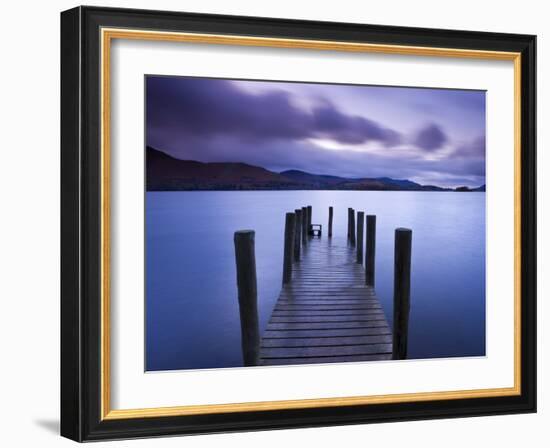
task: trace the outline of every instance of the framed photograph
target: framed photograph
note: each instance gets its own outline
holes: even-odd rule
[[[76,441],[536,412],[536,351],[535,36],[88,7],[79,7],[61,13],[62,328],[61,434]]]

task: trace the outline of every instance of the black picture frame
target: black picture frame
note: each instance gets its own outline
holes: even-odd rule
[[[92,7],[78,7],[61,13],[61,347],[61,435],[79,441],[303,427],[536,412],[536,47],[536,36],[526,35],[290,20]],[[100,31],[102,27],[313,40],[513,52],[521,53],[521,310],[521,395],[511,396],[327,407],[143,418],[101,419],[101,257],[100,248],[101,228],[100,77]]]

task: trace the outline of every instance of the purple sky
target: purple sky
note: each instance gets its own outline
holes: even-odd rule
[[[389,177],[442,186],[478,186],[485,183],[485,91],[477,91],[277,82],[265,81],[244,81],[197,78],[147,76],[146,81],[146,132],[147,144],[181,159],[208,162],[238,161],[260,166],[277,172],[289,169],[298,169],[313,173],[352,177]]]

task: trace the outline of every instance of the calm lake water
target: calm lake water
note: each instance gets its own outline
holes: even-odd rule
[[[334,206],[334,238],[345,239],[347,230],[347,207],[377,215],[376,290],[390,325],[392,316],[394,228],[407,227],[413,229],[409,358],[480,356],[485,355],[485,193],[317,191],[251,191],[241,192],[217,191],[213,192],[148,192],[146,196],[146,369],[151,370],[210,368],[242,366],[233,238],[234,230],[253,228],[256,232],[256,253],[260,330],[265,328],[281,288],[283,245],[284,213],[306,205],[313,205],[313,223],[327,224],[329,204]]]

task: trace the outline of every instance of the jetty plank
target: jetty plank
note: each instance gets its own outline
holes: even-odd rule
[[[372,316],[373,312],[384,313],[380,308],[376,309],[368,308],[357,308],[353,309],[316,309],[318,310],[302,309],[297,310],[293,309],[289,310],[282,310],[278,309],[274,310],[273,315],[275,317],[285,317],[289,316],[293,317],[324,316]]]
[[[268,324],[267,330],[281,330],[312,329],[340,329],[359,328],[388,327],[387,321],[377,320],[379,321],[351,322],[332,322],[310,323],[272,323]]]
[[[375,309],[381,309],[380,305],[376,303],[356,303],[340,304],[336,302],[333,302],[329,304],[314,305],[308,304],[279,303],[274,312],[290,311],[299,312],[308,312],[331,311],[349,311]]]
[[[329,338],[324,337],[318,338],[304,337],[306,338],[278,338],[264,339],[262,348],[280,348],[303,347],[315,347],[338,346],[348,345],[371,344],[390,344],[392,341],[392,335],[386,335],[358,336],[352,335],[354,336],[341,336]]]
[[[298,316],[292,315],[288,316],[272,316],[271,321],[273,323],[329,323],[335,322],[339,323],[350,322],[365,322],[376,321],[385,319],[384,313],[378,313],[374,314],[367,314],[345,315],[338,315],[334,316],[330,315]]]
[[[319,346],[272,348],[262,347],[263,358],[271,358],[292,357],[296,358],[303,357],[323,357],[353,355],[358,355],[379,354],[384,353],[391,354],[392,350],[391,342],[386,344],[365,344],[351,345],[329,346]]]
[[[373,355],[362,355],[340,356],[327,357],[291,358],[267,358],[263,360],[263,365],[270,366],[300,364],[321,364],[332,363],[355,362],[376,361],[391,360],[391,354],[375,354]]]
[[[316,330],[278,330],[264,331],[263,340],[281,338],[285,339],[294,338],[320,338],[324,337],[328,338],[344,336],[359,336],[382,335],[392,335],[385,327],[374,327],[370,328],[354,328],[348,329]]]

